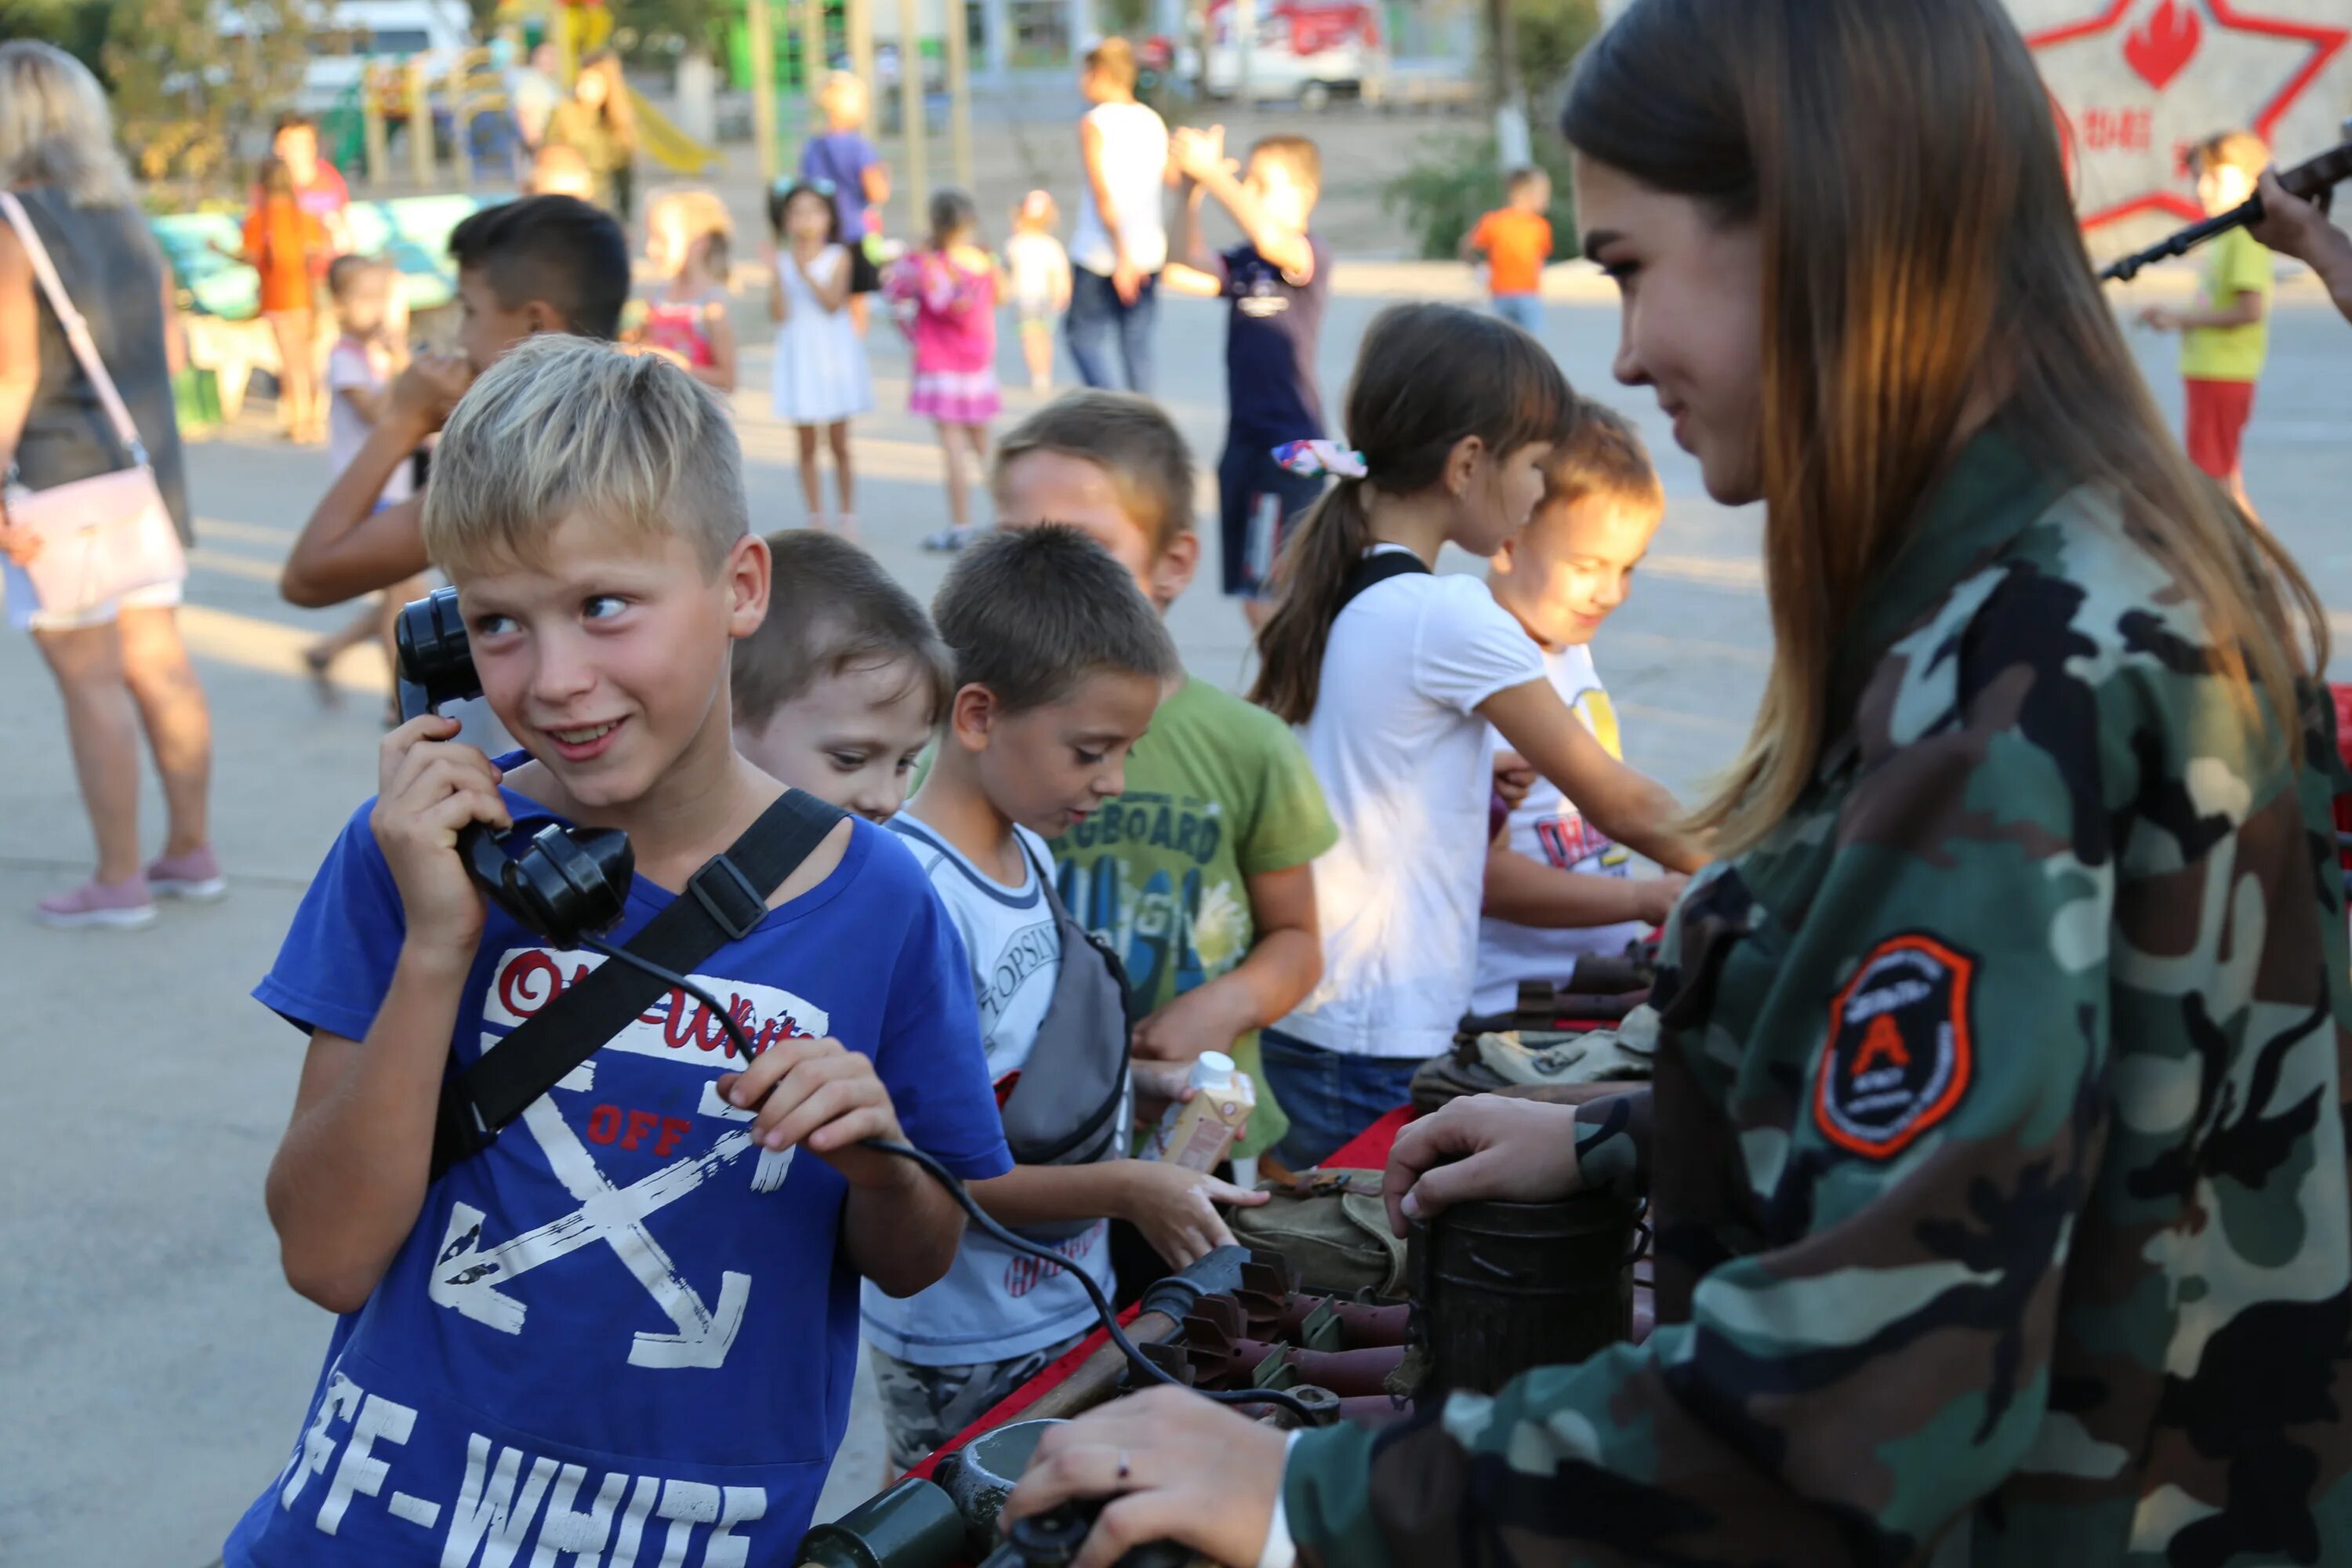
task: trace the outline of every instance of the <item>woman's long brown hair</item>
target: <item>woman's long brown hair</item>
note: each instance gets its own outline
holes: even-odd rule
[[[1317,706],[1324,655],[1349,573],[1372,542],[1368,509],[1372,489],[1410,495],[1439,483],[1453,448],[1465,437],[1477,436],[1495,458],[1551,437],[1572,402],[1567,382],[1547,352],[1529,335],[1493,317],[1444,303],[1397,305],[1382,311],[1365,331],[1346,399],[1346,440],[1362,453],[1367,475],[1339,479],[1293,527],[1276,573],[1281,604],[1257,637],[1262,663],[1249,698],[1294,725],[1306,723]]]
[[[596,69],[606,77],[607,92],[599,112],[609,132],[625,147],[634,153],[638,144],[636,116],[619,53],[608,47],[596,49],[579,63],[579,70]]]
[[[2309,584],[2284,552],[2187,461],[2155,405],[2091,271],[2076,224],[2050,104],[2022,39],[1995,0],[1637,0],[1580,62],[1562,121],[1576,150],[1658,190],[1701,198],[1723,222],[1756,222],[1764,257],[1761,413],[1765,563],[1775,647],[1766,693],[1742,756],[1694,819],[1727,853],[1750,846],[1795,805],[1828,738],[1832,655],[1869,585],[1908,541],[1972,402],[1991,390],[2001,423],[2049,474],[2108,488],[2132,527],[2202,608],[2216,657],[2252,712],[2257,690],[2295,747],[2298,676],[2326,665],[2326,618]],[[2311,642],[2307,666],[2286,608],[2290,600]]]

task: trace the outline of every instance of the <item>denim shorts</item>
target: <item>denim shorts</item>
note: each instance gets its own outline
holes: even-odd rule
[[[1493,298],[1496,314],[1533,335],[1540,332],[1544,318],[1543,300],[1539,293],[1497,295]]]
[[[1286,1166],[1297,1171],[1316,1165],[1385,1114],[1410,1100],[1412,1074],[1423,1065],[1421,1059],[1365,1058],[1327,1050],[1270,1028],[1259,1036],[1264,1070],[1276,1099],[1290,1120],[1290,1131],[1274,1152]]]

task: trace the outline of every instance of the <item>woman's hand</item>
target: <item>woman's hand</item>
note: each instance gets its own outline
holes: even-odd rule
[[[1076,1563],[1076,1568],[1107,1568],[1137,1545],[1161,1541],[1179,1542],[1219,1563],[1254,1565],[1265,1549],[1284,1478],[1288,1436],[1184,1390],[1159,1387],[1115,1402],[1046,1432],[1003,1511],[1003,1523],[1048,1510],[1072,1498],[1109,1497]]]
[[[1234,1237],[1213,1205],[1256,1206],[1270,1201],[1271,1194],[1252,1192],[1182,1166],[1154,1161],[1129,1160],[1117,1163],[1121,1194],[1116,1215],[1135,1225],[1171,1268],[1181,1269],[1219,1247],[1234,1245]]]
[[[2318,268],[2321,257],[2344,246],[2346,237],[2330,223],[2326,206],[2295,195],[2284,189],[2273,167],[2260,176],[2257,188],[2263,205],[2263,218],[2248,226],[2248,233],[2263,246]]]
[[[2265,246],[2305,262],[2325,284],[2340,313],[2352,320],[2352,237],[2329,219],[2326,195],[2313,202],[2287,193],[2273,169],[2263,172],[2257,185],[2265,214],[2262,221],[2249,226],[2250,235]]]
[[[2137,321],[2143,326],[2158,331],[2170,331],[2178,329],[2179,321],[2175,312],[2168,307],[2158,305],[2144,307],[2137,314]]]
[[[42,536],[29,526],[16,524],[0,516],[0,553],[19,566],[28,565],[39,554],[44,543]]]
[[[1576,1107],[1480,1094],[1457,1100],[1405,1127],[1394,1143],[1381,1185],[1392,1231],[1402,1238],[1412,1224],[1458,1203],[1485,1200],[1542,1202],[1567,1196],[1583,1188],[1576,1151]]]

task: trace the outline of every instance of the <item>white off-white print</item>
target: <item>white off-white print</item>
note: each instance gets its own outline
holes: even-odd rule
[[[683,1276],[646,1224],[651,1215],[688,1194],[749,1152],[757,1154],[750,1184],[758,1193],[782,1186],[794,1152],[756,1150],[747,1129],[730,1128],[699,1154],[681,1158],[624,1187],[614,1188],[549,1094],[527,1107],[521,1121],[579,1207],[502,1242],[485,1237],[483,1210],[457,1202],[426,1284],[431,1300],[501,1331],[520,1335],[527,1319],[526,1304],[499,1287],[595,1242],[609,1247],[668,1321],[672,1331],[634,1332],[626,1360],[646,1369],[722,1366],[742,1321],[752,1282],[749,1274],[722,1269],[715,1302],[708,1301]],[[671,1060],[703,1072],[733,1070],[740,1061],[709,1008],[674,991],[601,1047]],[[598,954],[519,948],[503,954],[484,1002],[485,1022],[518,1026],[604,961]],[[725,1004],[760,1050],[780,1038],[824,1034],[830,1015],[793,994],[773,987],[696,974],[690,978]],[[727,1105],[706,1082],[698,1115],[745,1122],[753,1113]],[[592,1088],[595,1057],[558,1085],[570,1091]],[[484,1032],[485,1054],[506,1037]]]
[[[738,1531],[767,1516],[766,1489],[619,1472],[604,1473],[587,1507],[575,1507],[592,1473],[586,1467],[497,1444],[480,1433],[468,1433],[466,1471],[457,1495],[445,1502],[386,1488],[395,1450],[410,1445],[420,1412],[361,1388],[341,1372],[340,1358],[329,1370],[327,1386],[314,1418],[279,1479],[279,1507],[291,1513],[314,1476],[332,1475],[311,1524],[325,1535],[338,1536],[355,1499],[382,1498],[386,1515],[429,1532],[447,1520],[436,1562],[446,1568],[509,1568],[531,1547],[530,1568],[552,1568],[563,1555],[600,1568],[637,1568],[650,1521],[662,1524],[659,1568],[682,1568],[699,1531],[703,1550],[698,1568],[748,1568],[751,1541]],[[337,1424],[350,1426],[337,1458]]]

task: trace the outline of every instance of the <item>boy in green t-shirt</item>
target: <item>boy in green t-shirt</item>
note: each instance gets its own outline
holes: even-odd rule
[[[1124,793],[1053,844],[1065,900],[1076,917],[1113,945],[1125,964],[1136,1015],[1133,1054],[1147,1060],[1187,1062],[1210,1050],[1231,1053],[1256,1087],[1256,1107],[1236,1154],[1252,1156],[1279,1142],[1288,1126],[1260,1070],[1256,1033],[1302,1002],[1320,975],[1321,955],[1310,862],[1336,842],[1337,830],[1301,745],[1279,719],[1230,693],[1191,676],[1161,705],[1128,761]],[[1087,390],[1065,396],[1031,416],[998,444],[992,486],[1001,527],[1057,522],[1083,529],[1125,565],[1162,614],[1190,584],[1199,563],[1200,541],[1192,527],[1193,469],[1182,436],[1154,404],[1132,395]]]
[[[2152,305],[2140,313],[2141,322],[2158,330],[2182,332],[2181,366],[2187,405],[2185,442],[2189,457],[2200,468],[2223,483],[2249,516],[2255,515],[2243,486],[2240,460],[2242,439],[2268,348],[2267,315],[2274,286],[2272,254],[2243,229],[2232,229],[2208,246],[2198,299],[2189,310]],[[2200,203],[2210,216],[2230,211],[2251,196],[2271,154],[2262,137],[2241,129],[2216,135],[2199,144],[2189,156]]]

